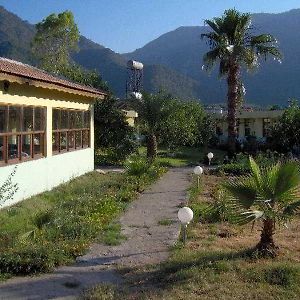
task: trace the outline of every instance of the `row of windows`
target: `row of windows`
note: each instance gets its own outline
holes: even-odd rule
[[[271,133],[271,129],[272,125],[271,119],[268,118],[264,118],[263,121],[263,137],[269,137]],[[244,119],[244,136],[250,136],[251,134],[255,135],[255,132],[251,131],[251,124],[255,121],[248,119]],[[216,133],[218,136],[223,135],[223,131],[221,127],[217,125],[216,129]],[[237,120],[236,129],[237,129],[237,133],[239,136],[240,127],[239,129],[240,124],[240,120],[238,118]]]
[[[73,110],[61,109],[53,109],[53,128],[54,130],[63,129],[68,129],[85,128],[89,128],[90,124],[90,112],[88,111]]]
[[[7,106],[9,105],[3,106],[3,104],[0,108],[0,133],[15,132],[40,131],[45,130],[45,122],[44,124],[45,116],[45,108],[40,107],[24,106]]]
[[[15,163],[22,161],[44,157],[46,149],[46,109],[42,107],[2,105],[0,108],[0,164]],[[58,109],[53,109],[53,113],[52,118],[53,122],[52,127],[52,148],[54,154],[62,153],[68,151],[85,148],[90,146],[90,111]]]

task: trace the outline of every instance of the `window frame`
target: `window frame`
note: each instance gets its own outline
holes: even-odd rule
[[[53,155],[56,155],[78,150],[90,148],[91,146],[91,135],[90,137],[91,129],[91,125],[90,121],[91,119],[90,114],[90,110],[77,109],[63,108],[53,108],[52,113],[52,151]],[[83,127],[77,128],[71,128],[70,121],[71,119],[70,112],[76,112],[82,113],[82,118],[81,122]],[[58,127],[61,127],[62,121],[61,123],[62,113],[67,113],[67,128],[62,128],[54,129],[56,122],[53,117],[56,111],[60,111],[58,124],[59,123]],[[85,127],[85,113],[88,113],[89,117],[89,127]],[[64,134],[65,136],[65,147],[62,147],[62,140]],[[88,136],[87,143],[84,143],[84,135]],[[77,133],[81,134],[79,139],[77,139]],[[70,141],[73,137],[72,145],[70,148]],[[78,145],[77,142],[79,140],[81,141]]]
[[[2,140],[1,153],[2,151],[2,158],[0,161],[0,167],[32,160],[42,158],[46,156],[46,120],[46,107],[42,106],[28,105],[15,104],[5,103],[0,103],[0,106],[6,107],[5,113],[5,117],[4,128],[6,128],[6,132],[0,132],[0,137]],[[11,107],[18,108],[20,109],[19,118],[20,130],[13,131],[11,130],[9,131],[10,126],[9,121],[9,112]],[[24,108],[33,108],[32,117],[32,121],[33,127],[31,131],[25,130],[24,125]],[[9,138],[14,137],[16,138],[16,158],[10,158],[9,155],[10,150],[9,147]],[[36,130],[35,119],[35,109],[41,109],[41,125],[42,130]],[[28,135],[30,140],[29,149],[30,153],[25,158],[23,150],[23,142]],[[35,138],[38,134],[39,138],[40,144],[40,149],[39,153],[35,153]]]

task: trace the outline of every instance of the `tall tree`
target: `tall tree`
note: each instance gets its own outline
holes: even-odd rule
[[[70,61],[70,53],[77,49],[80,36],[78,28],[74,20],[73,12],[69,11],[58,14],[52,14],[50,15],[40,23],[36,24],[37,31],[32,44],[32,49],[34,54],[39,61],[40,67],[50,72],[59,74],[62,69],[69,65]]]
[[[74,82],[88,86],[108,92],[110,92],[107,82],[103,80],[101,76],[97,70],[87,70],[83,68],[79,65],[72,63],[68,65],[63,67],[59,69],[59,74]]]
[[[199,102],[193,101],[181,101],[177,99],[172,99],[166,103],[166,113],[161,125],[160,132],[160,140],[171,149],[180,146],[193,146],[205,143],[204,137],[202,129],[204,129],[206,114],[204,111],[203,107]]]
[[[200,35],[207,40],[211,50],[205,54],[203,58],[204,62],[204,69],[211,70],[219,61],[219,77],[227,77],[228,92],[227,94],[228,116],[228,152],[231,157],[235,152],[235,143],[237,131],[236,128],[236,115],[239,101],[244,92],[244,88],[241,79],[241,70],[244,66],[248,71],[258,67],[260,56],[266,60],[269,55],[279,60],[281,59],[281,54],[276,45],[277,41],[272,35],[268,34],[252,35],[251,24],[251,16],[247,13],[241,13],[233,9],[225,11],[223,16],[204,21],[213,31]]]

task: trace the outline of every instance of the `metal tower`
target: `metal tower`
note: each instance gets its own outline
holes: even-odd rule
[[[143,63],[132,60],[127,61],[127,70],[126,91],[126,98],[134,98],[139,99],[143,98],[141,93],[143,88]]]

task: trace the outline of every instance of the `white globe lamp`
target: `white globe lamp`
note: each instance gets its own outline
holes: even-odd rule
[[[185,246],[186,240],[186,232],[187,226],[193,219],[193,211],[188,207],[183,207],[179,209],[178,214],[178,218],[180,221],[182,225],[183,233],[182,237],[183,239],[183,243]]]
[[[193,171],[196,176],[197,174],[197,186],[199,190],[200,184],[200,177],[203,173],[203,168],[200,166],[196,166]]]
[[[200,166],[196,166],[193,171],[195,175],[198,175],[199,176],[203,174],[203,168]]]
[[[209,162],[209,166],[211,162],[211,160],[212,160],[214,156],[212,152],[209,152],[207,155]]]
[[[187,225],[188,224],[192,221],[193,217],[193,211],[188,207],[183,207],[179,209],[178,214],[178,218],[183,225]]]

